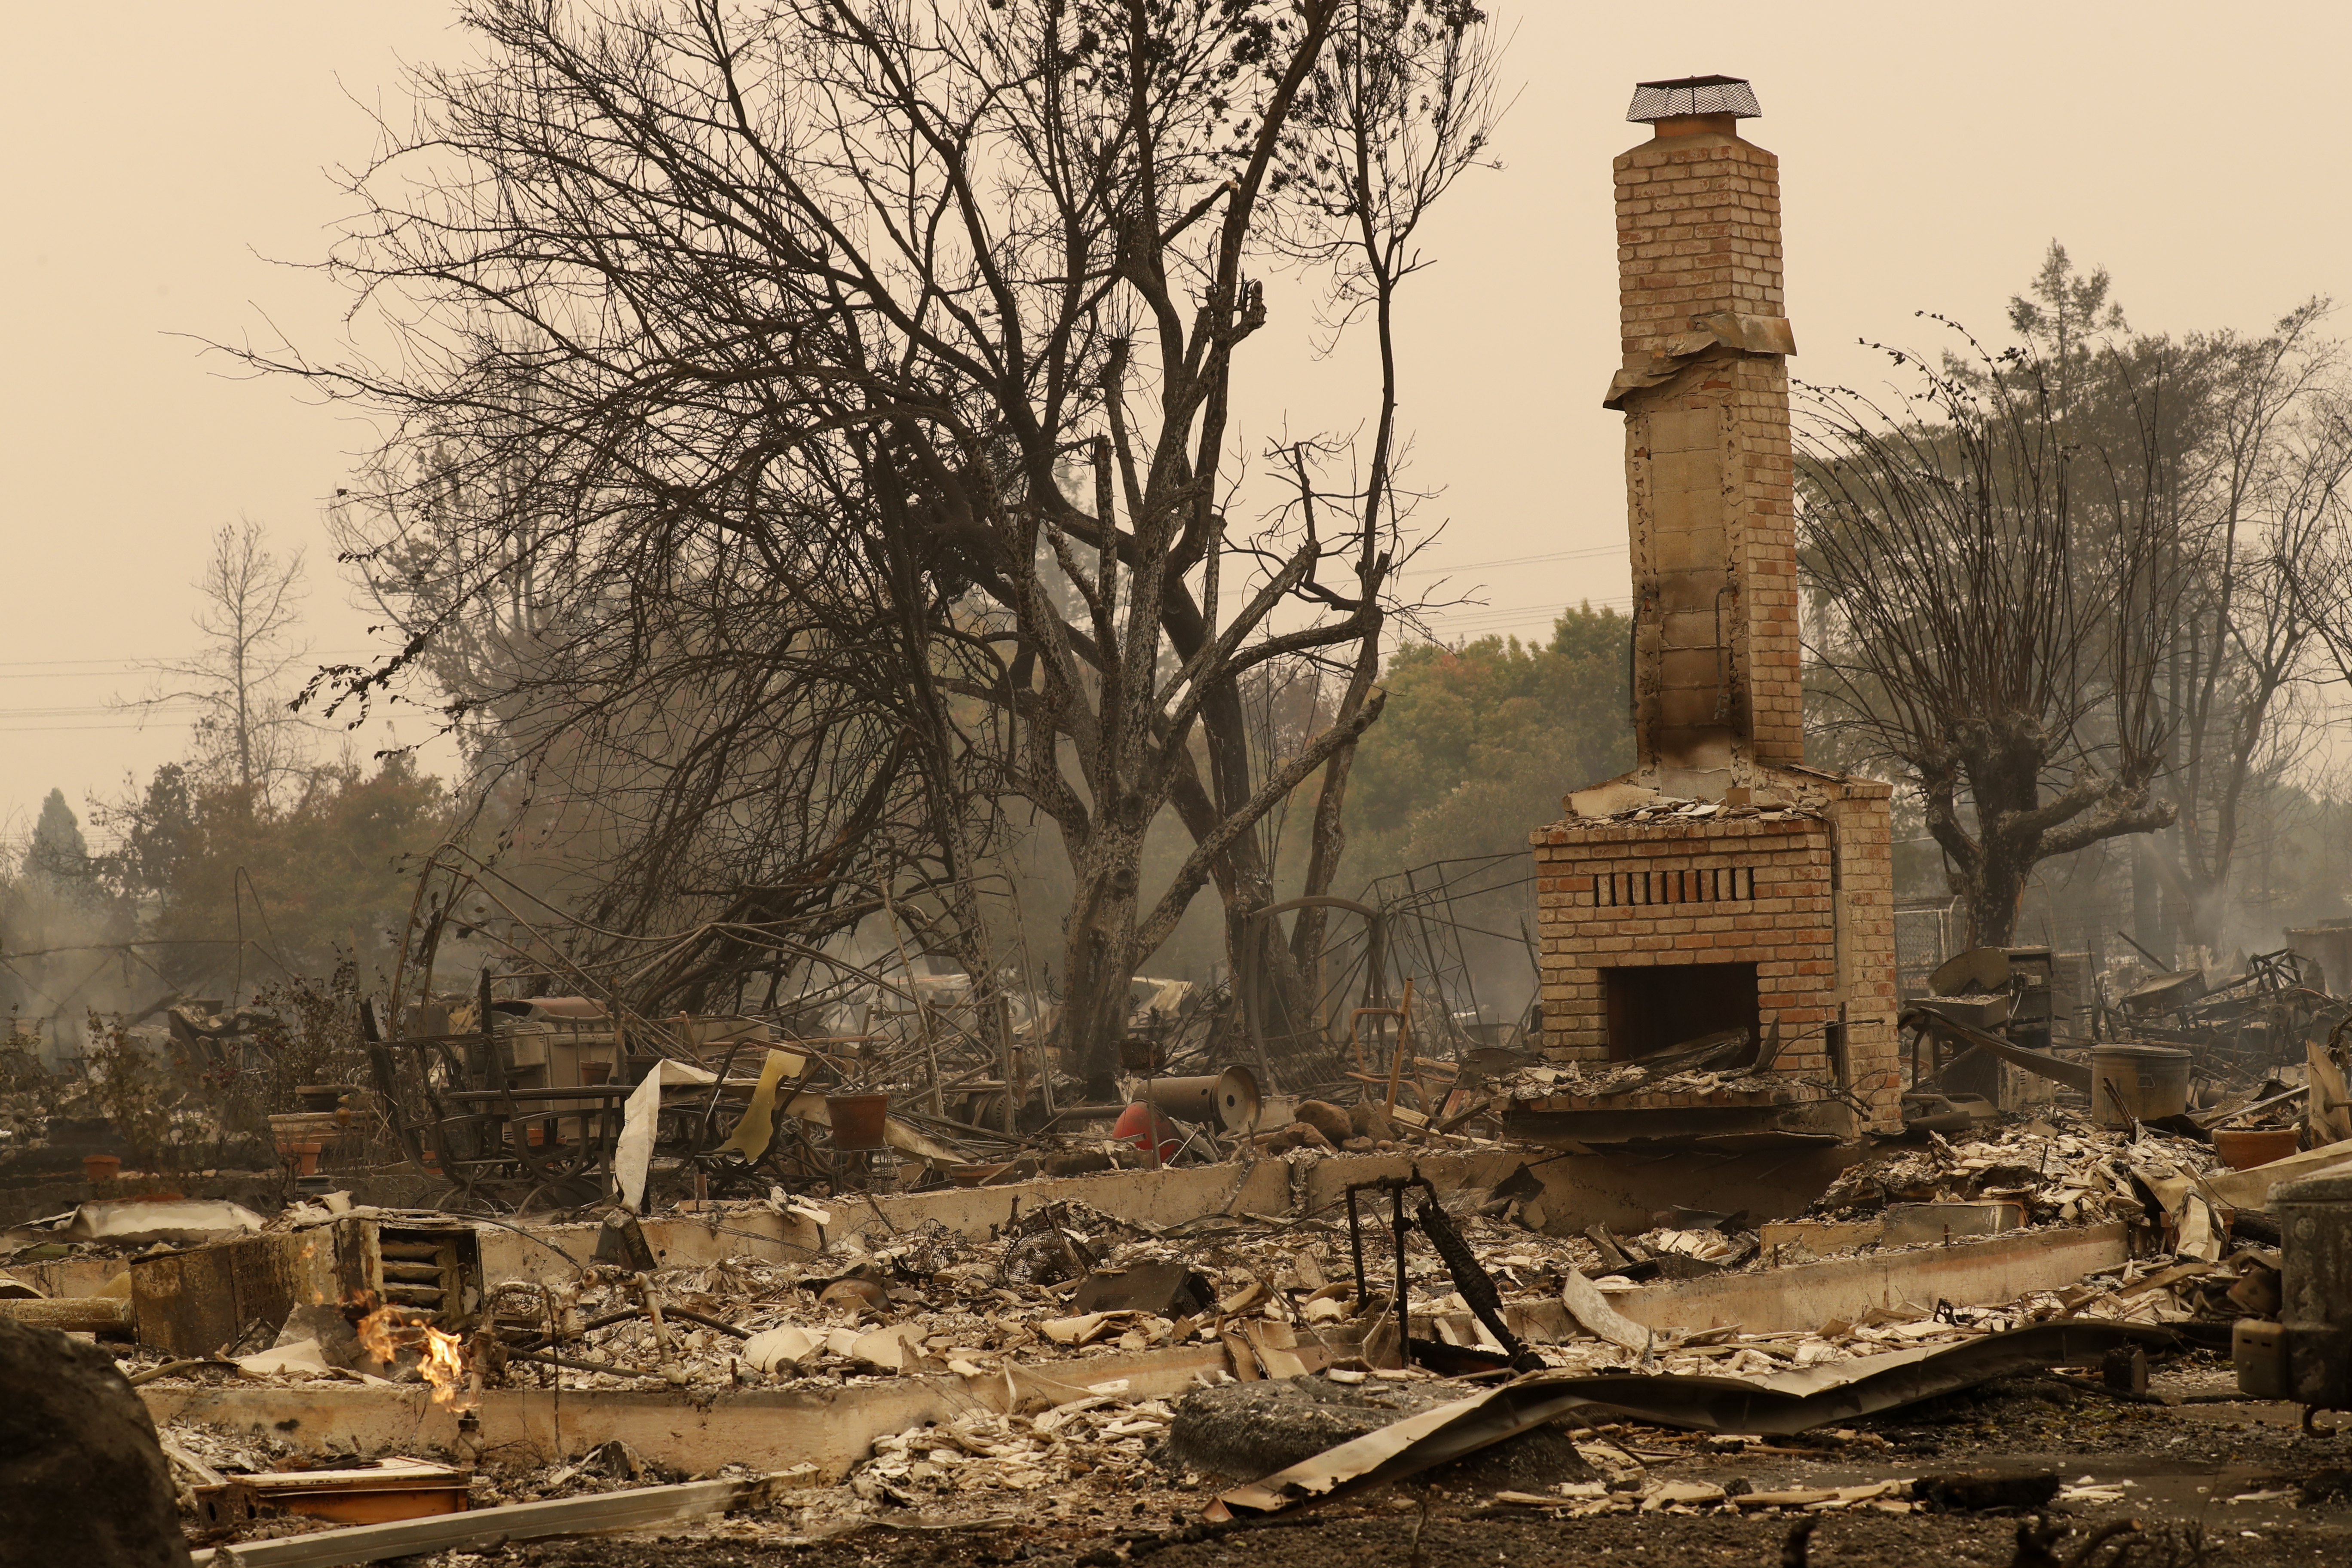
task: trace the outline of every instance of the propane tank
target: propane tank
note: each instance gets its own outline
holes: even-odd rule
[[[1139,1100],[1129,1105],[1115,1123],[1112,1134],[1114,1140],[1129,1142],[1149,1153],[1154,1153],[1155,1134],[1158,1144],[1155,1164],[1162,1164],[1174,1158],[1182,1144],[1171,1122],[1155,1108]]]

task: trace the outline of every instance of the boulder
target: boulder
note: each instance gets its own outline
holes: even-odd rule
[[[1361,1130],[1353,1127],[1349,1111],[1327,1101],[1309,1100],[1299,1102],[1296,1110],[1295,1121],[1313,1127],[1330,1146],[1336,1148]]]
[[[60,1332],[0,1321],[0,1520],[7,1522],[0,1557],[27,1563],[77,1564],[80,1568],[186,1568],[192,1560],[179,1522],[173,1482],[148,1412],[109,1355]]]

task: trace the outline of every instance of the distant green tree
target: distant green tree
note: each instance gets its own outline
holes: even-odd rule
[[[27,877],[59,891],[89,886],[94,877],[91,859],[75,812],[70,809],[61,790],[53,788],[45,799],[32,837],[24,856],[22,871]]]
[[[134,899],[162,900],[174,889],[183,865],[194,848],[197,832],[194,786],[186,767],[177,763],[158,766],[144,794],[132,807],[116,813],[125,826],[121,848],[107,860],[107,872],[123,893]]]
[[[1634,762],[1627,653],[1631,622],[1614,611],[1581,605],[1560,616],[1547,644],[1489,637],[1457,647],[1424,645],[1399,652],[1386,673],[1387,707],[1360,745],[1349,800],[1349,837],[1359,848],[1351,869],[1367,879],[1433,859],[1523,851],[1530,831],[1561,816],[1561,795],[1627,771]]]
[[[350,763],[312,768],[276,803],[258,801],[233,781],[205,782],[172,764],[159,770],[142,798],[121,813],[125,848],[109,865],[118,887],[142,899],[148,934],[186,945],[171,948],[166,962],[184,981],[231,967],[237,938],[252,943],[241,971],[247,979],[329,976],[355,941],[364,966],[388,960],[407,913],[411,858],[429,850],[449,829],[451,810],[442,784],[397,755],[371,773]]]
[[[2087,274],[2080,272],[2062,244],[2053,237],[2047,247],[2042,268],[2024,294],[2012,296],[2009,301],[2010,325],[2020,339],[2031,344],[2047,368],[2049,387],[2061,412],[2074,412],[2083,384],[2095,374],[2095,361],[2101,348],[2130,332],[2120,304],[2111,300],[2112,279],[2105,267],[2095,267]],[[1950,365],[1965,374],[1975,368],[1957,359]]]

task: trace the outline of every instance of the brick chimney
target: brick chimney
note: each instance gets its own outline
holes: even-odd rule
[[[1651,125],[1653,138],[1614,159],[1622,363],[1604,402],[1626,415],[1629,509],[1636,622],[1635,701],[1640,764],[1672,793],[1714,799],[1746,779],[1749,764],[1783,765],[1802,762],[1791,452],[1785,359],[1795,348],[1783,301],[1777,158],[1738,135],[1738,121],[1761,112],[1748,82],[1733,77],[1699,77],[1638,85],[1628,119]]]
[[[1858,1123],[1885,1130],[1900,1123],[1888,784],[1802,766],[1791,449],[1785,360],[1795,349],[1782,305],[1777,160],[1737,133],[1759,106],[1745,80],[1711,76],[1639,85],[1630,116],[1654,134],[1614,161],[1623,358],[1604,403],[1624,414],[1635,618],[1638,763],[1633,772],[1568,794],[1564,818],[1533,833],[1546,1057],[1558,1064],[1635,1060],[1729,1030],[1755,1043],[1734,1062],[1769,1069],[1706,1094],[1576,1091],[1514,1111],[1520,1132],[1664,1150],[1678,1140],[1851,1134]]]

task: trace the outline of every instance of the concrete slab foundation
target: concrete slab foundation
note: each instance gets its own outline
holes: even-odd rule
[[[951,1374],[880,1380],[814,1389],[747,1389],[699,1402],[662,1391],[520,1389],[486,1390],[477,1413],[482,1450],[491,1458],[541,1464],[575,1458],[616,1436],[667,1468],[700,1474],[734,1462],[770,1471],[814,1463],[826,1480],[837,1479],[870,1454],[875,1437],[983,1408],[1000,1412],[1040,1408],[1084,1397],[1097,1385],[1124,1381],[1130,1397],[1179,1397],[1205,1372],[1234,1373],[1223,1345],[1195,1345],[1129,1354],[1109,1354],[969,1377]],[[457,1418],[420,1387],[394,1390],[322,1382],[296,1386],[148,1387],[139,1390],[158,1425],[180,1419],[272,1435],[311,1453],[455,1452],[459,1439]],[[1310,1372],[1328,1363],[1321,1349],[1308,1342],[1296,1352]]]
[[[1098,1385],[1123,1381],[1132,1397],[1178,1397],[1205,1373],[1237,1374],[1229,1348],[1220,1343],[1086,1357],[966,1376],[928,1375],[813,1388],[749,1389],[698,1401],[659,1391],[593,1391],[522,1388],[487,1391],[478,1411],[480,1445],[490,1457],[542,1463],[576,1457],[615,1436],[672,1468],[699,1473],[733,1461],[769,1470],[812,1463],[831,1479],[868,1456],[874,1438],[973,1410],[1031,1410],[1083,1397]],[[2016,1236],[1644,1288],[1611,1298],[1620,1313],[1648,1327],[1693,1331],[1735,1323],[1752,1332],[1813,1328],[1836,1318],[1857,1319],[1874,1307],[1994,1304],[2121,1266],[2127,1254],[2123,1226]],[[312,1453],[453,1452],[458,1441],[457,1419],[421,1388],[393,1390],[323,1383],[295,1386],[149,1386],[141,1392],[156,1421],[188,1420],[272,1434]],[[1558,1341],[1571,1332],[1564,1308],[1554,1300],[1511,1307],[1513,1330],[1534,1341]],[[1302,1336],[1292,1352],[1307,1373],[1354,1352],[1352,1341],[1335,1335],[1328,1345]],[[1452,1322],[1467,1342],[1473,1322],[1465,1313]]]
[[[663,1267],[692,1267],[732,1256],[780,1260],[810,1258],[846,1235],[877,1245],[893,1232],[936,1222],[961,1237],[984,1240],[1039,1205],[1075,1199],[1129,1223],[1161,1228],[1214,1215],[1334,1215],[1343,1207],[1346,1185],[1419,1168],[1442,1192],[1493,1186],[1524,1165],[1545,1188],[1522,1212],[1528,1226],[1557,1236],[1575,1235],[1594,1223],[1637,1233],[1673,1206],[1748,1211],[1753,1220],[1799,1214],[1859,1152],[1858,1147],[1665,1158],[1495,1150],[1406,1155],[1336,1155],[1292,1166],[1278,1159],[1161,1171],[1122,1171],[990,1187],[824,1200],[832,1220],[824,1227],[799,1214],[757,1210],[657,1215],[645,1222],[644,1232]],[[599,1226],[525,1224],[520,1229],[486,1223],[479,1231],[484,1279],[561,1282],[593,1258]],[[129,1266],[125,1259],[74,1258],[18,1265],[13,1274],[51,1297],[94,1295]]]
[[[1647,1327],[1694,1330],[1736,1324],[1750,1333],[1812,1329],[1833,1320],[1855,1321],[1878,1307],[1998,1304],[2036,1291],[2058,1289],[2093,1273],[2119,1269],[2129,1257],[2126,1226],[2119,1224],[2075,1230],[2028,1233],[1906,1251],[1879,1253],[1688,1281],[1615,1295],[1610,1300],[1620,1313]]]
[[[692,1267],[732,1256],[780,1260],[814,1258],[829,1243],[853,1235],[878,1246],[893,1233],[935,1221],[959,1236],[984,1240],[1041,1205],[1073,1199],[1129,1222],[1161,1228],[1213,1215],[1333,1217],[1343,1211],[1347,1185],[1418,1169],[1443,1192],[1494,1186],[1525,1165],[1545,1188],[1525,1215],[1530,1227],[1565,1237],[1596,1223],[1639,1232],[1672,1207],[1744,1208],[1758,1219],[1799,1212],[1855,1156],[1854,1150],[1826,1149],[1726,1156],[1652,1157],[1560,1154],[1515,1150],[1398,1155],[1334,1155],[1292,1166],[1280,1160],[1036,1180],[997,1187],[824,1200],[832,1222],[823,1227],[799,1214],[756,1211],[655,1215],[642,1227],[662,1267]],[[597,1225],[485,1227],[480,1244],[485,1279],[559,1282],[593,1256]]]

